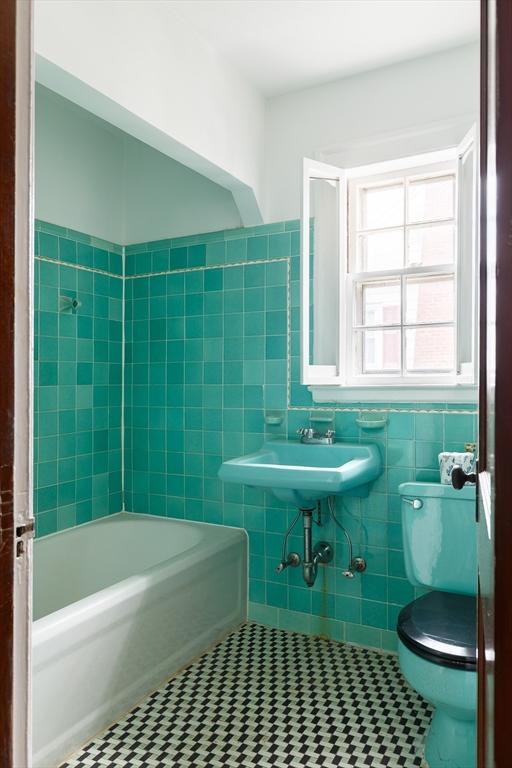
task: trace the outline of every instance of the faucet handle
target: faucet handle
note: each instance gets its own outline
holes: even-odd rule
[[[331,429],[328,429],[325,434],[325,435],[327,438],[331,438],[335,436],[335,430]]]

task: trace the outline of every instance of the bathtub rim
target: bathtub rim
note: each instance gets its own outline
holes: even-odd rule
[[[78,626],[93,610],[96,612],[107,606],[119,605],[148,587],[155,586],[171,578],[174,572],[185,571],[197,562],[197,548],[202,552],[201,563],[209,560],[223,550],[227,550],[235,544],[237,540],[243,541],[247,556],[246,581],[248,581],[249,559],[249,539],[247,531],[243,528],[199,521],[191,521],[180,518],[170,518],[141,513],[121,512],[84,523],[76,528],[115,520],[141,519],[145,521],[179,523],[195,527],[219,529],[219,533],[227,529],[231,534],[228,538],[216,537],[214,541],[209,541],[206,537],[184,552],[157,563],[62,607],[33,621],[32,626],[32,646],[47,642],[60,633],[62,627]],[[67,534],[72,528],[50,534],[43,539]],[[177,569],[178,562],[181,567]]]

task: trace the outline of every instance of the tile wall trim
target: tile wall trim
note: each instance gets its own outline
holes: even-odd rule
[[[131,280],[142,278],[149,278],[158,276],[171,275],[183,273],[197,272],[236,267],[244,267],[252,265],[265,264],[280,262],[290,262],[290,257],[275,257],[277,258],[259,259],[228,263],[224,263],[204,265],[196,267],[186,267],[156,272],[151,272],[134,275],[126,275],[124,279]]]
[[[71,268],[87,272],[95,273],[123,280],[125,275],[107,271],[94,267],[90,267],[78,264],[42,256],[36,255],[33,258],[38,261],[55,264],[59,266]]]

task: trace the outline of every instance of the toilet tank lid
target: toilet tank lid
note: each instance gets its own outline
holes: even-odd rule
[[[399,485],[398,491],[401,496],[415,497],[429,497],[444,498],[456,500],[472,500],[476,498],[476,485],[466,485],[460,490],[454,489],[451,485],[438,483],[426,482],[406,482]]]

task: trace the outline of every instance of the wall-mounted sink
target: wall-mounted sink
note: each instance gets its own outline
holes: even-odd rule
[[[224,462],[220,467],[219,476],[223,481],[264,488],[273,492],[276,497],[285,502],[301,508],[310,508],[320,499],[331,495],[344,494],[355,496],[367,496],[370,483],[381,474],[382,464],[379,450],[375,444],[365,444],[337,442],[330,445],[304,444],[297,441],[274,440],[264,443],[260,450],[254,453]]]

